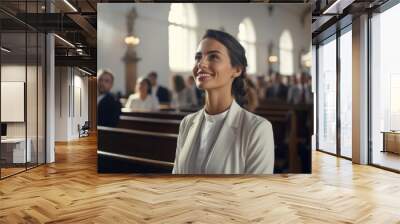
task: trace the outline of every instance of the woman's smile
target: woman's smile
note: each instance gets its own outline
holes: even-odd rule
[[[196,76],[197,81],[202,82],[206,81],[212,78],[212,75],[209,73],[201,71],[199,71]]]

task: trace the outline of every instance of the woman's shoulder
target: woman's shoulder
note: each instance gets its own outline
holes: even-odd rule
[[[198,116],[201,115],[202,111],[203,113],[203,109],[200,110],[192,113],[190,113],[186,115],[185,116],[183,119],[184,120],[192,120]]]
[[[156,96],[149,94],[148,96],[147,94],[146,101],[148,101],[157,102],[158,104],[158,98]]]
[[[203,111],[203,109],[202,109],[198,111],[193,113],[188,113],[190,114],[185,115],[181,122],[181,124],[185,124],[193,121],[199,116],[200,116]]]
[[[186,87],[181,91],[183,95],[184,94],[189,94],[191,91],[192,90],[188,87]]]
[[[261,129],[267,129],[272,128],[272,125],[270,121],[265,118],[253,113],[243,109],[243,123],[242,121],[243,126],[245,126],[252,129],[254,128]]]
[[[136,93],[133,93],[129,95],[128,100],[131,99],[132,100],[140,98],[138,97],[140,96]]]
[[[177,98],[181,98],[185,96],[187,93],[185,90],[185,89],[179,92],[175,92]]]

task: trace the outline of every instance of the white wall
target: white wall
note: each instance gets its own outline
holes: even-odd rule
[[[75,138],[79,137],[78,128],[77,130],[78,123],[81,127],[83,125],[85,121],[88,121],[88,104],[89,106],[88,99],[88,79],[86,76],[84,77],[80,75],[77,75],[75,70],[75,72],[73,85],[74,87],[74,93],[73,91],[74,96],[70,96],[75,100],[73,100],[74,102],[70,104],[75,106],[72,109],[72,116],[71,125],[72,129],[71,131],[71,135]]]
[[[1,68],[1,80],[4,81],[13,81],[26,82],[25,76],[26,74],[26,68],[29,71],[34,68],[30,66],[26,67],[21,65],[2,65]],[[11,122],[7,123],[7,136],[10,137],[25,137],[25,122]],[[7,108],[1,108],[1,110],[7,110]]]
[[[36,66],[29,66],[13,64],[9,64],[7,65],[2,65],[1,70],[1,81],[22,82],[26,83],[26,73],[29,75],[36,74]],[[32,131],[32,130],[36,130],[36,106],[37,108],[36,101],[36,81],[31,79],[33,78],[28,76],[28,82],[30,87],[34,86],[34,88],[27,88],[27,103],[30,108],[27,108],[28,133],[28,138]],[[25,137],[25,130],[26,122],[7,122],[7,133],[8,137]],[[8,110],[11,108],[1,108],[1,110]]]
[[[26,119],[24,118],[22,122],[7,122],[7,137],[11,138],[15,137],[19,138],[27,136],[30,140],[32,161],[36,162],[37,154],[38,153],[39,163],[44,163],[44,144],[45,146],[44,137],[45,132],[44,130],[45,120],[43,111],[44,109],[44,94],[45,90],[43,89],[44,83],[43,81],[44,75],[40,66],[33,66],[29,65],[27,66],[19,64],[3,64],[1,67],[1,81],[18,82],[24,82],[26,89],[26,98],[23,103],[22,108],[19,108],[21,113],[26,114]],[[16,110],[16,108],[8,107],[1,107],[2,112],[13,113],[12,109]],[[23,95],[25,90],[21,89],[19,93]],[[8,96],[2,94],[2,98]]]
[[[83,125],[88,119],[88,78],[81,75],[83,75],[79,70],[69,67],[56,67],[55,98],[55,124],[56,126],[55,141],[67,141],[79,138],[78,137],[78,124]],[[80,114],[80,107],[80,106],[82,111]]]
[[[317,49],[315,45],[313,45],[312,48],[312,64],[311,68],[312,82],[313,102],[313,124],[312,143],[312,150],[316,150],[316,137],[317,119],[316,121],[317,114],[316,91],[317,87],[316,76],[317,71],[316,70],[317,64],[316,57],[316,53]]]
[[[68,73],[68,67],[56,67],[55,70],[55,141],[64,141],[68,140],[68,115],[69,117],[68,110],[69,105],[68,101],[69,99],[68,92],[68,87],[70,83]]]
[[[126,50],[124,39],[127,34],[126,15],[134,6],[138,14],[135,24],[135,33],[141,40],[136,49],[138,56],[143,59],[138,63],[138,76],[144,76],[153,69],[159,73],[159,83],[170,87],[170,77],[172,73],[169,68],[168,59],[168,16],[170,3],[161,4],[143,3],[128,3],[124,4],[118,3],[103,3],[98,5],[98,23],[97,27],[98,35],[98,54],[97,65],[98,69],[107,68],[114,72],[115,78],[113,92],[125,92],[124,77],[124,65],[122,58]],[[217,29],[224,27],[225,31],[237,36],[239,23],[246,17],[250,17],[255,27],[257,40],[257,73],[262,74],[267,72],[266,60],[269,42],[273,41],[276,47],[279,46],[279,37],[284,29],[288,29],[292,35],[294,47],[294,58],[295,72],[299,70],[299,53],[301,49],[309,50],[311,43],[311,33],[309,23],[303,24],[299,12],[304,11],[306,4],[297,4],[295,8],[275,3],[273,13],[269,15],[266,4],[262,3],[225,4],[221,3],[198,4],[198,2],[195,6],[198,24],[197,32],[199,41],[207,28]]]

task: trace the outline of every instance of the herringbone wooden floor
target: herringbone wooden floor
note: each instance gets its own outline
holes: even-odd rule
[[[280,175],[259,177],[170,177],[127,175],[99,175],[96,171],[96,139],[92,137],[66,144],[57,144],[56,151],[57,163],[40,167],[7,179],[0,181],[0,223],[374,223],[400,223],[400,175],[368,166],[353,165],[351,162],[318,152],[313,152],[313,175]]]

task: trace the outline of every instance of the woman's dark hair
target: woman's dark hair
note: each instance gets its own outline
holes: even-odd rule
[[[144,82],[147,84],[147,92],[150,96],[152,92],[151,84],[150,80],[147,78],[139,78],[138,81],[141,82],[143,81]]]
[[[232,87],[232,94],[239,105],[242,106],[247,103],[246,96],[246,90],[245,79],[246,75],[247,59],[245,55],[245,50],[241,44],[237,41],[235,37],[225,32],[216,30],[208,29],[202,38],[203,39],[207,38],[211,38],[216,40],[222,44],[227,48],[231,63],[231,67],[240,67],[242,70],[241,74],[233,80]]]
[[[151,95],[152,93],[152,86],[150,80],[147,78],[144,79],[147,84],[148,88],[148,94]]]
[[[173,85],[174,91],[178,93],[182,91],[184,88],[185,90],[185,82],[182,76],[178,74],[177,74],[173,76]]]

